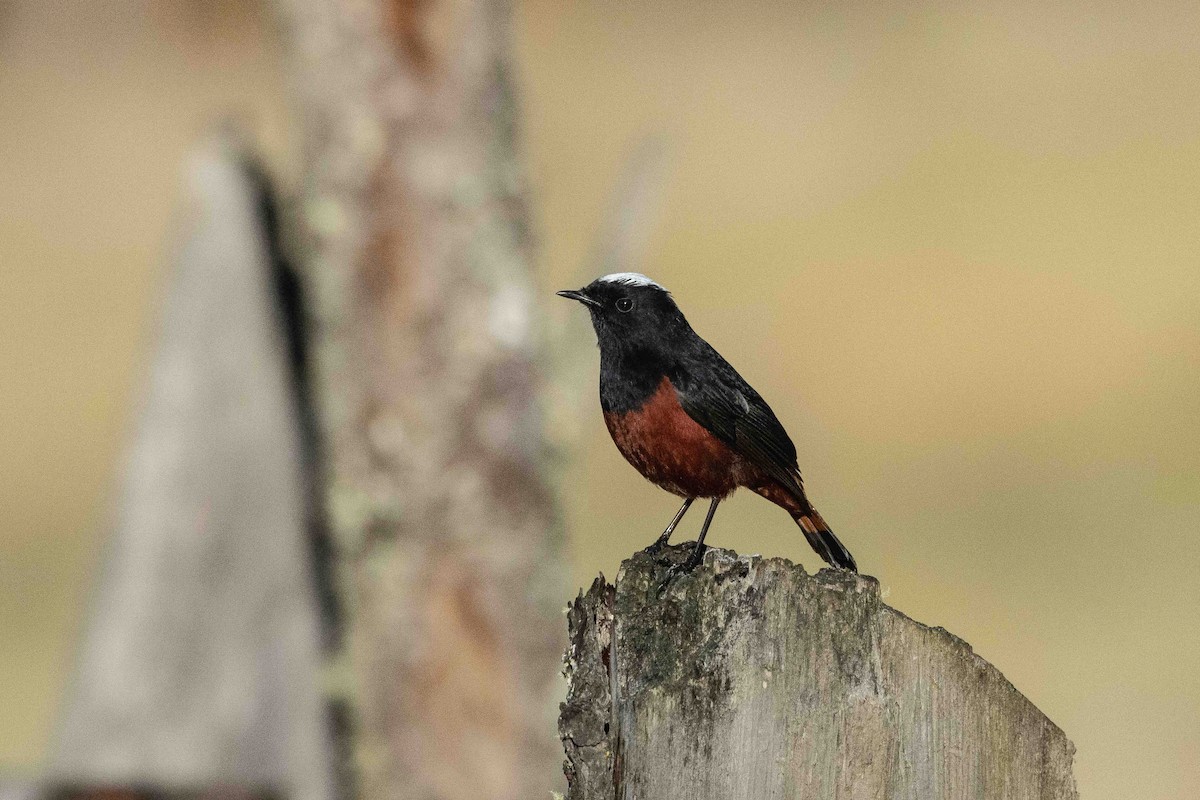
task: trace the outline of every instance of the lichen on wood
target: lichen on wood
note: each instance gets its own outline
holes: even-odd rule
[[[1073,800],[1077,797],[1071,770],[1074,748],[1063,733],[966,643],[943,630],[922,625],[883,604],[876,579],[828,569],[813,575],[787,561],[710,549],[699,569],[659,590],[668,565],[686,558],[687,546],[666,550],[662,559],[641,552],[623,564],[613,587],[600,579],[571,605],[568,616],[571,643],[565,664],[570,689],[560,715],[569,800],[623,798],[753,800],[772,798],[987,798]]]

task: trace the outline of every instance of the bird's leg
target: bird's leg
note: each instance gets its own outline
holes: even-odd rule
[[[658,589],[660,594],[676,576],[688,573],[701,563],[706,547],[704,540],[721,498],[714,498],[711,504],[701,530],[696,546],[686,561],[681,565],[672,566],[668,572],[666,577]]]
[[[694,500],[694,497],[687,497],[669,524],[664,531],[652,545],[645,549],[652,554],[659,552],[662,548],[668,544],[668,540]]]
[[[714,498],[711,504],[702,527],[695,549],[684,565],[684,571],[689,571],[697,566],[701,561],[706,548],[704,542],[707,532],[715,514],[720,498]]]

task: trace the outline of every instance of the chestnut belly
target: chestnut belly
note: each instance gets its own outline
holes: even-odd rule
[[[605,422],[618,450],[643,476],[663,489],[684,497],[724,497],[744,483],[746,464],[739,455],[690,417],[680,404],[673,386],[664,378],[657,391],[638,409],[622,413],[605,413]]]

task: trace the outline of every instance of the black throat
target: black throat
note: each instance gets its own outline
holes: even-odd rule
[[[605,347],[602,343],[600,362],[600,398],[602,410],[606,413],[621,413],[638,410],[658,390],[663,380],[670,374],[672,366],[665,354],[652,347]]]
[[[623,413],[640,409],[661,386],[664,379],[673,379],[681,364],[700,341],[669,294],[657,284],[624,280],[599,279],[580,290],[588,306],[600,351],[600,398],[604,413]]]

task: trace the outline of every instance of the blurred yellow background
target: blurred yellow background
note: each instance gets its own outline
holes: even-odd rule
[[[587,336],[585,314],[551,294],[589,279],[583,268],[624,162],[645,133],[664,138],[670,163],[644,269],[671,289],[691,321],[766,397],[796,440],[811,496],[866,571],[879,577],[892,606],[967,639],[1076,742],[1078,784],[1084,798],[1200,797],[1200,642],[1197,610],[1200,506],[1200,6],[1181,2],[1082,4],[1003,3],[967,10],[954,3],[633,3],[525,1],[516,5],[516,30],[550,339]],[[220,117],[247,119],[283,176],[297,175],[278,31],[264,6],[250,0],[116,0],[104,3],[10,0],[0,6],[0,468],[0,766],[34,771],[47,744],[101,538],[108,490],[152,325],[157,287],[167,260],[179,167],[190,146]],[[598,415],[596,351],[587,350],[579,432],[563,481],[575,581],[581,584],[654,538],[675,510],[675,499],[643,482],[613,449]],[[754,496],[736,496],[715,520],[710,543],[818,564],[786,515]],[[680,539],[695,536],[700,516],[685,522]]]

